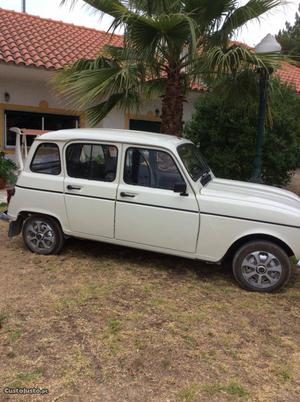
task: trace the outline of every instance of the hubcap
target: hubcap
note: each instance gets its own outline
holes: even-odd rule
[[[242,263],[242,274],[245,280],[252,286],[258,288],[268,288],[275,285],[280,279],[282,274],[282,266],[278,258],[271,253],[263,251],[257,251],[251,253],[246,256]]]
[[[34,251],[40,252],[42,251],[49,250],[55,246],[55,234],[53,230],[49,224],[41,220],[36,220],[31,223],[26,229],[26,239]]]

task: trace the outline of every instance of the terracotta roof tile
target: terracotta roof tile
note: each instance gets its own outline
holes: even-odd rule
[[[39,68],[43,67],[47,69],[59,69],[71,64],[80,58],[87,59],[93,59],[99,54],[99,50],[106,44],[122,45],[124,38],[120,35],[112,35],[105,32],[52,20],[17,12],[6,10],[0,8],[0,60],[9,63],[32,65]]]
[[[107,44],[122,46],[124,38],[120,35],[113,35],[106,32],[56,21],[49,19],[45,19],[27,14],[6,10],[0,8],[0,61],[11,64],[18,64],[34,66],[38,68],[53,69],[60,69],[75,62],[79,59],[94,59],[99,53],[102,47]],[[276,73],[283,81],[290,83],[295,86],[297,92],[300,92],[300,68],[285,63]],[[195,83],[191,85],[191,90],[202,91],[206,89],[204,85],[200,83]],[[232,44],[240,45],[240,42],[234,41]]]
[[[276,75],[283,81],[288,83],[295,87],[296,91],[300,93],[300,68],[290,64],[286,63],[284,63],[281,69],[276,71]]]

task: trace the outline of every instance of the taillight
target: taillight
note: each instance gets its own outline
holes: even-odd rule
[[[15,187],[11,188],[8,188],[7,191],[7,203],[8,205],[10,201],[12,196],[14,196],[15,192]]]

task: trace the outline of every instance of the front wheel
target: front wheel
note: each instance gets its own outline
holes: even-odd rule
[[[58,254],[61,250],[64,244],[64,235],[60,226],[57,221],[50,217],[39,215],[33,215],[27,219],[24,223],[22,233],[24,241],[26,245],[32,252],[43,255]]]
[[[233,260],[233,273],[235,278],[241,287],[247,290],[259,292],[270,292],[278,290],[284,286],[290,279],[292,269],[288,256],[284,250],[274,243],[266,241],[253,241],[246,244],[237,251]]]

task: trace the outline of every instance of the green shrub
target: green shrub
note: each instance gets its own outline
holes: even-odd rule
[[[8,159],[5,157],[5,153],[2,151],[0,151],[0,178],[4,179],[7,183],[9,183],[14,184],[15,180],[15,171],[17,168],[15,164],[12,160]]]
[[[258,102],[250,102],[249,99],[230,101],[226,97],[220,96],[219,92],[213,91],[199,97],[192,120],[186,124],[185,135],[197,144],[208,161],[212,169],[217,177],[227,178],[239,180],[249,180],[251,176],[255,154],[257,125],[258,121]],[[266,126],[263,160],[263,183],[280,186],[288,183],[294,170],[300,166],[300,98],[291,87],[281,83],[276,79],[272,79],[271,85],[273,89],[271,93],[270,107],[272,118]]]

